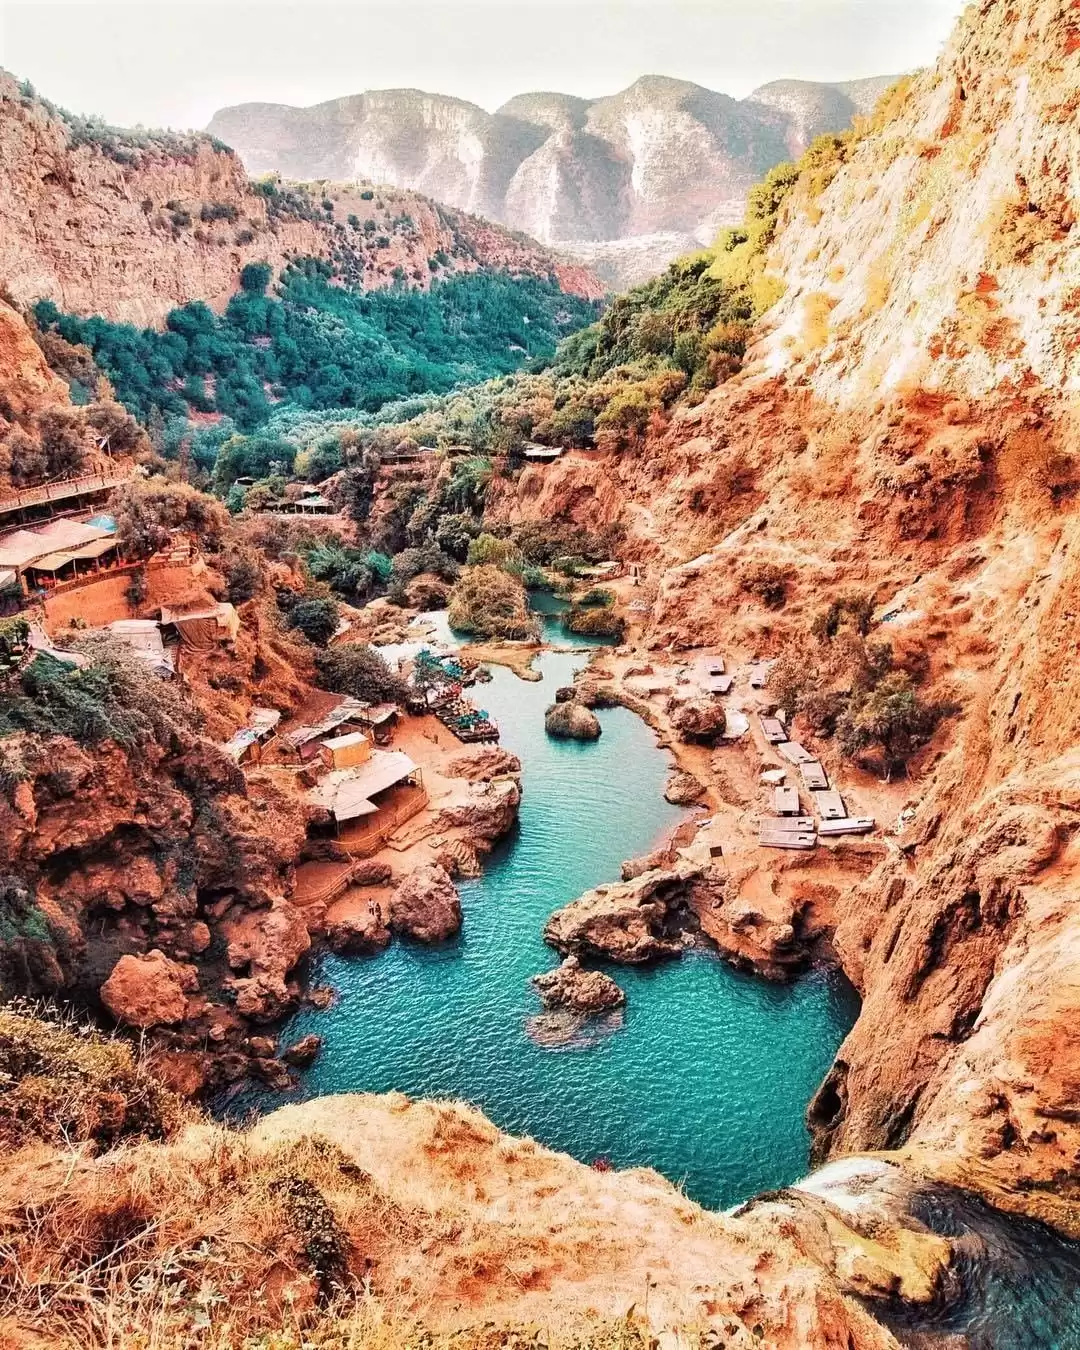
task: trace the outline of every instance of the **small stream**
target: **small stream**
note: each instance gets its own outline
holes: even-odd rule
[[[543,681],[529,684],[497,665],[473,696],[499,720],[503,744],[523,759],[524,793],[518,828],[489,858],[483,878],[459,882],[465,918],[461,936],[435,949],[400,941],[372,959],[322,955],[311,980],[335,986],[339,997],[328,1011],[303,1010],[284,1030],[284,1041],[315,1031],[324,1039],[323,1053],[303,1078],[300,1095],[399,1090],[411,1095],[459,1097],[474,1103],[506,1131],[528,1135],[589,1163],[602,1156],[618,1167],[649,1164],[708,1206],[723,1206],[802,1176],[809,1156],[804,1110],[857,1013],[857,996],[840,974],[815,971],[791,986],[777,986],[734,971],[709,951],[697,950],[655,969],[611,969],[628,996],[628,1007],[557,1047],[538,1043],[534,1019],[541,1010],[528,978],[558,962],[540,936],[548,914],[600,882],[617,879],[621,862],[656,845],[685,815],[661,796],[672,762],[643,721],[621,707],[600,712],[604,736],[594,744],[553,741],[544,733],[543,716],[558,687],[571,681],[587,652],[548,652],[536,659]],[[548,641],[573,647],[594,645],[565,633],[554,614],[544,622]],[[265,1094],[242,1105],[269,1109],[284,1099]]]

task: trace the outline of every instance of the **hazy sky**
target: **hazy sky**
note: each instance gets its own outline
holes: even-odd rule
[[[203,126],[217,107],[252,100],[307,104],[370,88],[415,87],[464,97],[492,110],[515,93],[546,88],[590,97],[615,92],[647,72],[681,77],[740,97],[765,81],[783,77],[830,80],[896,73],[933,61],[964,0],[469,0],[356,0],[352,3],[254,4],[220,0],[214,4],[138,0],[122,3],[0,2],[0,65],[29,80],[45,95],[74,111],[99,113],[116,124]]]

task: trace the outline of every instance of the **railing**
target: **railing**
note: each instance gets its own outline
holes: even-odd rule
[[[429,796],[426,790],[421,789],[418,796],[397,809],[388,822],[383,823],[373,832],[354,841],[338,840],[351,857],[361,860],[370,857],[385,847],[392,835],[405,823],[421,812],[429,804]]]
[[[305,894],[303,900],[297,902],[304,906],[328,903],[335,899],[351,885],[357,870],[357,865],[346,866],[345,871],[332,880],[319,891],[309,894]]]
[[[87,476],[77,479],[64,480],[18,491],[0,499],[0,512],[6,512],[44,503],[117,487],[127,481],[130,475],[125,474]]]

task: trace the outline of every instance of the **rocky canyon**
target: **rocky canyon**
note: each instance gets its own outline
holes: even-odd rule
[[[7,993],[58,998],[85,1019],[70,1024],[20,1003],[0,1011],[0,1340],[9,1345],[607,1347],[673,1345],[859,1349],[1074,1345],[1080,1214],[1080,951],[1073,922],[1080,801],[1075,621],[1080,604],[1080,288],[1080,21],[1068,0],[976,0],[933,67],[892,85],[874,111],[750,193],[744,224],[566,340],[552,361],[370,413],[312,407],[311,388],[267,382],[274,421],[233,429],[210,467],[191,465],[200,429],[221,424],[193,395],[174,457],[159,426],[121,457],[138,482],[110,501],[126,539],[141,537],[153,492],[168,494],[170,528],[198,544],[177,582],[157,551],[145,569],[161,614],[234,607],[233,642],[181,653],[173,699],[134,679],[106,704],[111,733],[86,725],[87,670],[9,689],[0,705],[0,967]],[[561,962],[533,985],[547,1012],[634,1019],[620,976],[704,950],[779,991],[812,964],[840,969],[859,993],[858,1015],[806,1109],[814,1175],[717,1212],[654,1171],[570,1156],[502,1132],[469,1104],[366,1093],[300,1099],[237,1128],[190,1101],[254,1075],[285,1090],[320,1051],[310,1039],[279,1056],[280,1014],[335,995],[307,981],[305,960],[328,947],[378,966],[392,941],[423,944],[407,979],[421,981],[471,914],[468,888],[532,791],[527,758],[452,744],[486,719],[483,664],[535,684],[538,640],[522,580],[566,592],[571,633],[610,637],[546,702],[587,717],[592,741],[558,745],[585,773],[606,710],[641,716],[679,761],[667,792],[686,812],[667,839],[550,916],[543,934]],[[646,81],[612,100],[525,95],[496,114],[415,93],[363,95],[306,111],[263,106],[225,110],[212,127],[258,172],[394,181],[418,229],[396,254],[426,295],[440,247],[465,271],[555,272],[565,294],[598,294],[595,276],[460,210],[521,222],[546,241],[696,234],[731,220],[761,172],[852,117],[868,88],[764,89],[742,104],[674,82]],[[31,304],[159,325],[178,301],[231,306],[245,263],[264,261],[282,277],[298,252],[335,263],[334,288],[394,286],[335,232],[370,188],[264,196],[223,148],[144,146],[134,165],[73,141],[55,116],[11,81],[0,86],[2,443],[51,435],[41,411],[70,407],[71,350],[104,362]],[[359,692],[394,716],[394,751],[424,764],[366,857],[348,852],[363,826],[329,827],[333,793],[315,798],[358,742],[240,762],[223,750],[263,707],[303,734]],[[813,852],[766,846],[765,802],[809,762],[873,818],[863,838],[819,838]],[[454,692],[433,716],[432,617],[447,601],[474,644],[446,655]],[[83,619],[45,588],[32,615],[47,639],[93,657]],[[196,203],[218,200],[238,216],[195,238]],[[96,387],[103,404],[135,387],[120,369]],[[281,455],[289,396],[298,409],[291,467]],[[42,702],[69,730],[57,737],[27,709]],[[272,318],[250,344],[280,353]],[[381,648],[421,680],[370,662]],[[568,1075],[597,1047],[571,1044]],[[609,828],[597,808],[581,834]],[[148,719],[129,728],[115,702]]]

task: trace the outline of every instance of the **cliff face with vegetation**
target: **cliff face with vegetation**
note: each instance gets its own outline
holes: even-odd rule
[[[439,254],[447,274],[487,267],[546,277],[554,272],[567,291],[597,297],[603,289],[585,269],[567,264],[530,242],[457,211],[447,210],[412,192],[362,190],[324,184],[303,188],[271,183],[252,185],[237,157],[211,137],[113,131],[81,119],[67,120],[5,72],[0,77],[0,278],[20,305],[46,297],[65,310],[143,324],[158,324],[173,306],[198,298],[218,310],[237,289],[241,268],[250,261],[268,261],[278,272],[289,256],[312,256],[332,262],[351,284],[369,288],[391,285],[398,277],[427,288],[433,275],[429,262]]]
[[[691,406],[682,401],[618,453],[528,470],[499,499],[507,519],[571,516],[589,526],[619,520],[657,580],[650,639],[656,647],[709,644],[785,658],[805,735],[828,734],[834,685],[812,686],[825,639],[810,636],[831,599],[850,593],[868,598],[870,641],[890,643],[894,658],[932,696],[959,709],[911,765],[908,803],[888,857],[839,903],[835,943],[864,998],[863,1011],[810,1111],[819,1159],[862,1150],[897,1150],[917,1168],[984,1190],[998,1203],[1080,1232],[1075,1025],[1080,957],[1066,900],[1075,885],[1076,691],[1070,623],[1078,602],[1077,306],[1075,113],[1080,102],[1080,37],[1072,7],[1057,0],[987,1],[968,9],[939,65],[894,92],[887,117],[809,168],[785,196],[761,276],[783,294],[754,332],[741,373]],[[758,598],[766,574],[780,586],[779,604]]]
[[[370,92],[307,108],[251,103],[221,110],[212,119],[209,130],[235,147],[252,173],[279,171],[302,178],[341,177],[388,181],[509,224],[601,267],[606,279],[626,286],[698,242],[709,242],[719,226],[740,218],[749,189],[771,165],[798,156],[818,133],[844,130],[858,113],[868,111],[887,80],[864,80],[838,86],[786,80],[762,87],[742,102],[683,81],[647,76],[614,96],[590,100],[552,93],[519,94],[492,115],[462,100],[405,89]],[[600,250],[590,241],[610,241]]]

